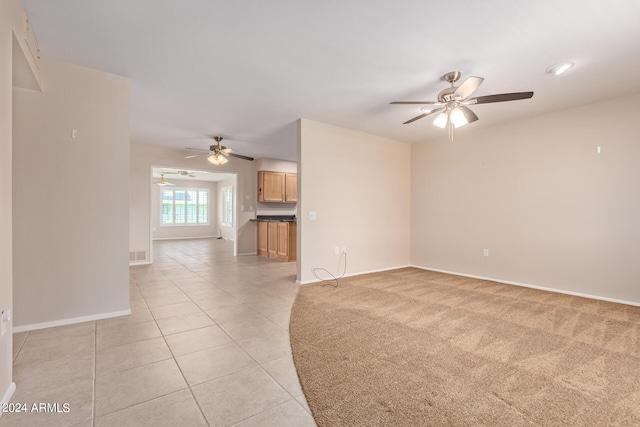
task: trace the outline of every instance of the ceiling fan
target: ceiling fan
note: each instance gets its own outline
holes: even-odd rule
[[[254,158],[237,154],[232,152],[232,150],[220,144],[223,138],[219,136],[214,136],[214,140],[216,141],[216,145],[211,145],[208,150],[187,147],[188,150],[204,151],[205,153],[187,156],[184,158],[191,158],[196,157],[202,155],[208,154],[207,160],[215,165],[221,165],[227,163],[228,161],[227,157],[231,156],[232,157],[240,158],[246,160],[253,161]]]
[[[176,170],[174,171],[163,171],[162,174],[165,175],[173,174],[177,174],[183,177],[197,177],[196,172],[194,171],[180,170]],[[203,171],[199,171],[199,173],[207,173],[209,172]]]
[[[443,128],[448,126],[450,139],[453,129],[477,121],[479,117],[467,106],[471,105],[511,101],[532,98],[533,91],[497,94],[469,98],[483,82],[484,78],[472,76],[468,78],[458,86],[454,86],[461,76],[460,71],[453,71],[444,75],[443,79],[452,85],[439,93],[436,101],[396,101],[389,104],[427,104],[421,108],[422,114],[412,118],[402,124],[408,124],[435,113],[440,113],[433,122],[436,126]]]
[[[172,186],[175,184],[166,181],[164,178],[164,174],[162,174],[161,173],[160,178],[156,183],[157,185],[162,186]]]

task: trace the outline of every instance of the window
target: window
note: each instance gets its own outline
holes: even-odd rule
[[[221,210],[222,208],[221,217],[221,226],[226,227],[233,227],[233,187],[224,187],[221,191]]]
[[[161,225],[209,225],[209,189],[161,188],[162,209],[161,214]]]

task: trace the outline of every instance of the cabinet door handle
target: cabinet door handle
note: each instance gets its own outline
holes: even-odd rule
[[[259,187],[259,193],[262,193],[262,189],[263,188]]]

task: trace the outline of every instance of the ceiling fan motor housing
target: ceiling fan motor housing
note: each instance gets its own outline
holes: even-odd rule
[[[451,84],[451,87],[443,89],[438,95],[438,101],[442,103],[447,103],[451,101],[461,101],[463,97],[459,96],[454,96],[454,92],[459,88],[453,84],[461,78],[461,72],[457,71],[451,71],[443,76],[444,80]]]
[[[438,96],[438,101],[442,103],[447,103],[451,101],[457,100],[461,100],[461,96],[454,96],[454,93],[457,88],[456,86],[451,86],[453,87],[446,88],[439,93]]]

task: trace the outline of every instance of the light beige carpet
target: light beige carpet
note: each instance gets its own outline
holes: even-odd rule
[[[343,279],[337,288],[318,283],[301,286],[292,309],[290,328],[293,357],[305,395],[319,426],[568,426],[640,426],[640,308],[410,268]]]

